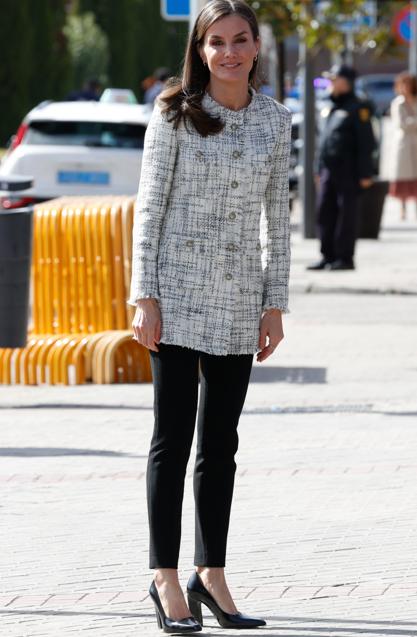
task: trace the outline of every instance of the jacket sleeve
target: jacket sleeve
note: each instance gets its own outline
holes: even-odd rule
[[[289,164],[291,140],[291,112],[280,104],[280,117],[279,136],[275,150],[272,169],[266,190],[262,206],[263,222],[261,229],[262,263],[263,267],[263,296],[262,309],[275,308],[281,309],[283,313],[289,312],[288,305],[288,286],[290,262],[290,230],[289,207]]]
[[[363,104],[353,113],[354,123],[354,132],[356,140],[356,147],[357,151],[356,156],[359,180],[369,178],[375,173],[373,156],[376,146],[375,138],[371,121],[371,111],[368,104]]]
[[[170,192],[174,172],[177,149],[177,142],[176,131],[156,102],[145,133],[139,185],[135,205],[134,216],[132,250],[132,271],[130,289],[130,294],[127,304],[136,305],[137,300],[141,298],[159,298],[157,270],[157,259],[160,233]]]

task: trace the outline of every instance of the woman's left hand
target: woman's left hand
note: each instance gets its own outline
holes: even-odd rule
[[[260,322],[260,330],[258,346],[260,350],[257,354],[257,361],[261,362],[271,355],[284,337],[282,321],[282,311],[276,308],[272,308],[265,311]],[[268,345],[266,342],[268,336]]]

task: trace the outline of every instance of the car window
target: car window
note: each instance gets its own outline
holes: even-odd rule
[[[143,148],[144,137],[146,126],[139,124],[104,122],[52,121],[32,121],[22,143],[34,145],[66,145],[117,148],[127,148],[136,149]]]
[[[394,86],[393,82],[391,81],[373,81],[375,82],[370,82],[363,85],[363,86],[366,90],[375,91],[392,91]]]

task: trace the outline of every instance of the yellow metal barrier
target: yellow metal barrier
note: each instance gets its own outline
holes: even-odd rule
[[[31,275],[32,311],[32,330],[27,346],[20,349],[0,349],[0,383],[43,384],[79,384],[90,381],[99,383],[150,382],[151,374],[148,350],[132,340],[131,323],[135,309],[126,303],[130,288],[132,236],[134,209],[134,197],[64,197],[39,204],[35,207]]]
[[[40,335],[31,338],[26,348],[0,349],[0,382],[4,384],[59,384],[68,385],[81,384],[90,380],[95,383],[127,383],[148,382],[152,380],[148,350],[132,339],[132,332],[125,330],[113,330],[96,334]]]

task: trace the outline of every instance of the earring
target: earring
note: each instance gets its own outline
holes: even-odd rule
[[[258,54],[257,54],[254,59],[254,61],[257,61],[258,57]]]

